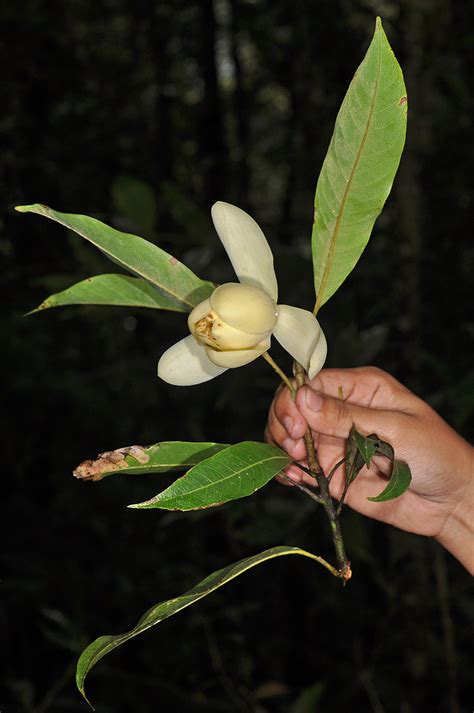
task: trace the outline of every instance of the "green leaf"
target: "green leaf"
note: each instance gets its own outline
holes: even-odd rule
[[[394,449],[390,444],[379,439],[377,435],[373,433],[373,436],[376,440],[376,451],[377,455],[381,455],[386,457],[393,461],[394,459]]]
[[[378,440],[376,442],[372,436],[366,437],[359,433],[353,425],[350,433],[349,438],[353,438],[356,446],[362,457],[366,466],[369,467],[372,459],[377,450]]]
[[[218,444],[211,442],[192,442],[171,441],[159,443],[148,447],[131,446],[110,451],[101,454],[94,460],[87,460],[80,464],[72,473],[79,479],[97,481],[117,472],[125,472],[129,474],[149,474],[166,472],[176,470],[185,470],[205,459],[224,449],[228,448],[228,444]]]
[[[211,574],[190,590],[181,596],[162,602],[154,606],[145,613],[134,628],[126,633],[117,635],[101,636],[90,644],[82,653],[77,664],[76,677],[77,687],[86,700],[84,687],[86,676],[101,658],[129,640],[185,608],[193,604],[248,570],[262,563],[274,558],[287,555],[299,555],[307,557],[321,564],[333,574],[337,576],[337,572],[323,559],[298,547],[280,546],[269,549],[258,554],[241,560]]]
[[[345,487],[343,495],[344,496],[349,486],[357,476],[360,471],[365,465],[365,460],[359,449],[357,441],[355,437],[356,430],[354,424],[349,433],[349,437],[346,443],[346,459],[345,482]]]
[[[16,210],[23,213],[30,212],[41,215],[59,223],[70,229],[93,244],[114,262],[139,277],[149,282],[172,304],[174,310],[187,312],[209,296],[215,287],[212,283],[201,280],[188,268],[173,257],[155,245],[135,235],[120,232],[91,217],[57,212],[43,205],[35,204],[27,206],[17,206]]]
[[[112,198],[116,208],[120,214],[129,220],[134,228],[144,231],[145,234],[151,234],[155,226],[157,209],[155,196],[152,187],[144,181],[130,176],[123,175],[117,177],[114,181],[111,188]]]
[[[50,308],[69,305],[102,305],[135,307],[161,309],[177,311],[176,302],[160,292],[146,281],[140,278],[136,278],[118,274],[106,274],[88,278],[58,293],[52,295],[45,300],[35,309],[27,314],[32,314]]]
[[[354,76],[336,119],[334,131],[316,188],[312,243],[315,287],[317,298],[315,313],[333,295],[355,266],[368,241],[375,221],[388,197],[399,163],[404,144],[406,131],[407,97],[402,72],[385,35],[380,18],[377,18],[375,33],[366,55]]]
[[[219,505],[231,500],[249,496],[266,484],[292,462],[291,457],[279,448],[261,442],[243,442],[231,446],[200,462],[165,490],[150,500],[128,506],[132,508],[158,508],[172,510],[193,510]]]
[[[396,459],[393,463],[393,467],[390,479],[385,489],[377,496],[366,498],[373,502],[383,502],[397,498],[403,494],[409,487],[412,479],[410,468],[405,462]]]

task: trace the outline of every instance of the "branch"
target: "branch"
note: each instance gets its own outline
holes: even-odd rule
[[[329,483],[318,460],[316,451],[311,431],[309,427],[304,435],[304,441],[307,453],[308,464],[311,475],[315,478],[319,486],[321,501],[328,517],[339,569],[340,576],[345,583],[351,578],[352,574],[350,564],[347,558],[339,522],[332,498],[329,491]],[[306,373],[302,365],[295,361],[294,364],[294,372],[298,389],[304,385]],[[292,394],[293,400],[297,397]]]

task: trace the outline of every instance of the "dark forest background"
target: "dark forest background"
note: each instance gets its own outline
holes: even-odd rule
[[[1,113],[2,401],[4,405],[0,624],[5,658],[1,675],[1,713],[50,713],[87,710],[73,683],[74,664],[83,646],[99,634],[126,631],[155,602],[177,595],[217,568],[276,544],[298,545],[332,558],[325,518],[300,492],[272,484],[254,496],[217,509],[188,514],[127,510],[126,505],[154,495],[170,479],[117,476],[95,485],[74,481],[70,472],[81,461],[111,448],[174,439],[232,441],[261,438],[276,379],[264,361],[230,372],[208,384],[181,390],[157,381],[155,364],[165,348],[184,335],[184,315],[112,308],[67,308],[22,318],[46,296],[90,275],[112,271],[105,257],[64,229],[38,217],[14,214],[14,204],[41,202],[63,211],[88,214],[153,240],[191,266],[200,276],[224,282],[233,274],[210,221],[210,206],[217,198],[240,205],[258,219],[274,249],[282,301],[308,308],[313,304],[309,243],[314,189],[339,105],[370,40],[378,13],[404,71],[410,100],[408,141],[394,188],[360,264],[319,317],[329,341],[328,366],[377,364],[425,398],[462,434],[472,437],[474,406],[472,292],[473,254],[470,181],[473,163],[469,61],[474,41],[473,14],[467,3],[444,0],[213,0],[49,0],[7,1],[0,6]],[[344,590],[323,569],[293,557],[267,563],[105,658],[90,676],[88,692],[99,713],[202,712],[307,713],[350,710],[377,713],[459,713],[472,709],[472,581],[462,567],[432,542],[368,520],[347,510],[341,520],[355,577]],[[290,360],[275,350],[287,368]]]

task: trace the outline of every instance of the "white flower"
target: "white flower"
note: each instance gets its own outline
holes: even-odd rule
[[[228,283],[217,287],[210,297],[195,307],[189,316],[188,323],[191,334],[174,345],[163,354],[158,364],[158,376],[172,385],[192,385],[210,380],[228,369],[245,365],[269,350],[272,333],[280,343],[306,370],[311,379],[319,372],[325,362],[327,351],[326,339],[314,315],[306,310],[286,305],[277,305],[278,290],[271,250],[261,229],[246,212],[230,204],[218,202],[211,208],[214,225],[235,270],[240,283]]]

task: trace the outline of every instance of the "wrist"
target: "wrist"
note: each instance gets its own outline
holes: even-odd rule
[[[474,576],[474,449],[470,448],[470,452],[465,473],[465,487],[459,492],[457,500],[436,539],[446,549]]]

